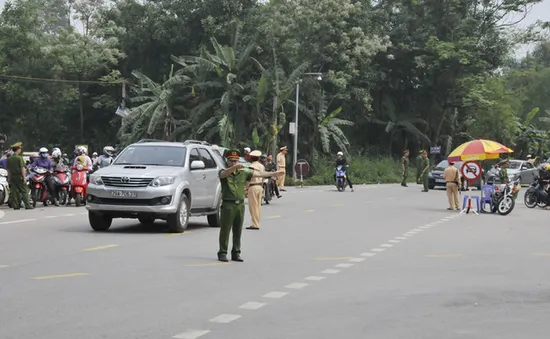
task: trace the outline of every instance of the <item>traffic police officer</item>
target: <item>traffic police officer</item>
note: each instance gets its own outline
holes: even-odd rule
[[[22,143],[19,142],[12,145],[11,148],[14,154],[7,159],[6,164],[8,175],[8,179],[11,189],[10,206],[16,210],[20,210],[21,202],[22,199],[26,210],[27,209],[33,209],[29,200],[29,193],[27,183],[25,162],[21,156],[22,148]]]
[[[243,171],[244,165],[239,163],[240,153],[238,150],[227,150],[224,155],[227,160],[228,168],[220,170],[219,175],[221,183],[222,204],[220,214],[220,225],[218,260],[224,262],[228,261],[227,254],[228,250],[229,234],[232,230],[233,236],[233,247],[231,252],[233,261],[242,262],[241,253],[241,240],[242,228],[244,220],[244,203],[246,183],[250,181],[254,176],[265,177],[273,176],[273,173],[263,173]]]
[[[260,217],[261,205],[263,190],[263,178],[258,176],[254,176],[250,181],[248,187],[248,206],[252,221],[252,225],[246,229],[259,230],[260,226]],[[262,154],[260,151],[256,150],[250,153],[250,158],[253,163],[249,166],[253,169],[254,173],[258,172],[261,173],[265,172],[265,168],[259,161]]]

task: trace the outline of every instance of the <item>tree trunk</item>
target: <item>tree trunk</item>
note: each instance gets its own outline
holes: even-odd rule
[[[80,143],[83,144],[84,144],[84,118],[83,99],[82,87],[79,83],[78,87],[79,95],[79,102],[80,122]]]
[[[272,135],[271,151],[274,157],[277,153],[277,141],[278,129],[278,116],[279,98],[276,94],[273,98],[272,117],[271,121]]]

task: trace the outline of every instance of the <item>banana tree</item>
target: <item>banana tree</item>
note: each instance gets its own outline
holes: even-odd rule
[[[310,134],[308,144],[310,147],[310,153],[314,161],[317,157],[317,145],[321,143],[321,149],[326,153],[330,152],[331,139],[337,145],[339,150],[345,153],[347,153],[350,144],[344,132],[342,131],[341,126],[353,126],[354,122],[337,117],[342,113],[342,106],[338,107],[329,113],[330,102],[322,96],[318,106],[312,105],[299,105],[303,107],[302,111],[311,122],[313,127]]]
[[[145,135],[154,135],[158,130],[161,125],[163,125],[163,138],[169,138],[171,133],[175,129],[176,123],[174,116],[174,109],[178,99],[177,95],[176,86],[185,86],[190,82],[190,78],[182,74],[173,75],[173,66],[167,80],[160,84],[155,82],[145,75],[138,71],[133,71],[132,75],[139,80],[140,86],[137,90],[138,95],[130,99],[130,103],[137,103],[140,105],[131,108],[129,115],[123,119],[121,127],[119,131],[119,138],[128,142],[132,142],[141,138]]]
[[[236,138],[236,121],[243,120],[244,116],[240,115],[240,109],[244,88],[240,81],[246,69],[251,54],[256,47],[255,43],[248,44],[244,49],[240,49],[238,43],[238,28],[234,34],[232,46],[221,46],[215,38],[210,39],[214,54],[202,47],[200,56],[172,56],[173,61],[183,66],[181,73],[191,73],[198,81],[192,85],[195,90],[205,92],[212,89],[220,91],[219,97],[211,102],[212,106],[216,105],[215,114],[205,121],[206,126],[214,127],[219,134],[223,146],[233,146]],[[216,74],[216,78],[209,80],[212,72]]]

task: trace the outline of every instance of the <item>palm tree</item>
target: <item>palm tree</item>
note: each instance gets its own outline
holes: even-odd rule
[[[308,107],[301,105],[303,107],[303,111],[313,124],[313,130],[311,134],[309,142],[311,153],[314,160],[317,156],[316,151],[318,142],[319,144],[320,141],[323,152],[328,153],[330,152],[330,144],[331,140],[335,142],[339,149],[345,153],[347,153],[350,144],[345,134],[341,129],[340,126],[353,126],[354,122],[338,118],[338,117],[342,112],[342,107],[340,106],[329,113],[328,109],[332,103],[322,95],[319,101],[319,106],[311,105]]]
[[[129,115],[123,119],[122,125],[119,131],[119,138],[127,142],[132,142],[141,138],[145,135],[151,136],[157,132],[161,124],[164,124],[162,134],[164,138],[169,138],[177,125],[182,123],[174,119],[174,110],[177,99],[177,92],[175,87],[184,85],[190,82],[190,78],[181,74],[173,75],[173,66],[168,79],[161,84],[155,82],[145,75],[138,71],[133,71],[132,75],[140,81],[141,88],[137,89],[138,96],[131,98],[130,103],[142,103],[135,107],[131,108]]]
[[[201,127],[203,131],[215,125],[220,137],[222,146],[232,146],[236,135],[236,121],[243,119],[239,111],[240,105],[244,88],[239,82],[247,66],[252,52],[256,47],[256,43],[251,43],[239,52],[239,28],[237,28],[233,38],[233,46],[221,46],[215,38],[210,39],[213,48],[214,55],[202,47],[200,56],[172,56],[172,60],[184,67],[181,73],[192,73],[198,81],[192,88],[206,91],[210,89],[222,89],[220,97],[207,102],[207,107],[215,107],[213,116],[208,119]],[[213,71],[217,74],[217,78],[211,81],[207,79]]]

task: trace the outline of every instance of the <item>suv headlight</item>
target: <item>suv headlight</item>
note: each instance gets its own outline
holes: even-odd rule
[[[92,174],[89,179],[91,184],[98,185],[104,185],[103,180],[102,182],[101,176],[100,176],[96,174]]]
[[[155,187],[159,187],[173,184],[175,180],[176,177],[172,176],[160,176],[156,178],[150,183],[150,186]]]

